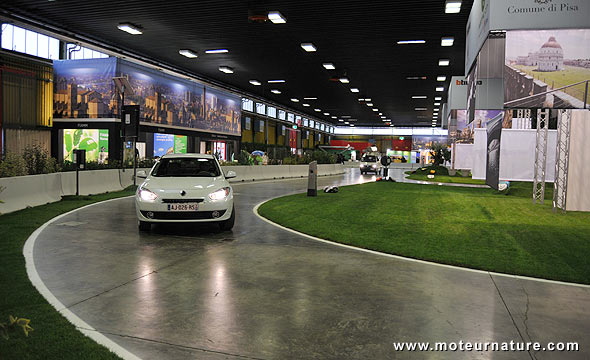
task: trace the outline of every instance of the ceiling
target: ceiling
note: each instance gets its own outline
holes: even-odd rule
[[[200,76],[267,99],[334,124],[341,124],[331,116],[351,116],[357,126],[383,126],[379,111],[397,126],[431,126],[435,96],[442,96],[445,103],[450,76],[463,74],[464,64],[466,23],[473,0],[464,0],[459,14],[444,14],[445,0],[334,0],[220,1],[216,0],[186,1],[136,0],[119,1],[109,0],[94,1],[62,0],[46,1],[14,0],[0,5],[4,15],[14,18],[18,15],[79,34]],[[248,15],[262,15],[277,9],[288,21],[284,24],[249,22]],[[143,35],[131,35],[117,29],[117,24],[128,22],[142,27]],[[190,59],[180,55],[178,49],[192,49],[199,54],[198,58]],[[311,41],[317,48],[317,52],[305,52],[299,44]],[[442,36],[455,37],[454,46],[441,47]],[[426,44],[398,45],[397,40],[426,40]],[[359,102],[357,98],[370,98],[379,113]],[[205,54],[204,49],[230,49],[228,54]],[[350,79],[349,85],[330,80],[344,75]],[[234,68],[233,75],[218,71],[219,65]],[[450,67],[438,67],[439,58],[450,59]],[[326,70],[321,64],[328,62],[333,63],[337,70]],[[286,79],[284,84],[267,84],[270,79]],[[426,76],[427,80],[406,80],[411,76]],[[248,82],[254,78],[263,83],[255,87]],[[442,83],[436,80],[437,75],[445,75],[448,79]],[[425,95],[428,99],[412,99],[412,95]],[[443,85],[445,92],[436,92],[434,87]],[[350,91],[353,87],[361,90],[358,94]],[[280,90],[281,94],[270,93],[272,89]],[[303,97],[318,97],[306,102]],[[300,99],[299,103],[291,102],[291,98]],[[311,107],[303,107],[302,103],[309,103]],[[414,109],[427,108],[426,112]]]

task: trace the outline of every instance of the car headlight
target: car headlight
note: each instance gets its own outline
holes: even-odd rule
[[[149,202],[154,202],[158,197],[158,195],[151,191],[145,188],[140,187],[138,193],[139,197],[144,201]]]
[[[211,193],[208,195],[210,199],[214,201],[221,200],[225,199],[228,195],[229,196],[231,189],[230,187],[225,187]]]
[[[374,164],[373,163],[372,168],[376,168],[376,165]]]

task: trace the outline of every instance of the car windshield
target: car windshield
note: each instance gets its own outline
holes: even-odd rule
[[[373,155],[365,155],[362,157],[362,161],[365,162],[376,162],[377,160],[375,156]]]
[[[153,171],[151,176],[158,177],[215,177],[220,176],[221,172],[214,159],[202,158],[164,158],[159,161]]]

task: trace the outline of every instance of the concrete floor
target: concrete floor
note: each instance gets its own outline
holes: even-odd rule
[[[126,198],[82,209],[47,227],[38,237],[34,250],[34,262],[45,285],[69,309],[89,324],[131,352],[145,359],[232,359],[245,358],[268,359],[590,359],[590,289],[586,288],[513,278],[386,257],[321,243],[272,226],[254,215],[252,209],[257,203],[276,196],[306,189],[306,179],[235,184],[237,221],[232,232],[219,233],[212,226],[158,226],[150,233],[138,233],[132,198]],[[457,342],[461,340],[488,342],[498,341],[579,342],[580,351],[575,353],[541,352],[395,352],[392,342]],[[319,185],[356,183],[370,180],[372,176],[362,176],[354,169],[341,176],[320,178]],[[354,209],[343,209],[343,214],[354,214]],[[403,176],[401,170],[394,175],[400,180]]]

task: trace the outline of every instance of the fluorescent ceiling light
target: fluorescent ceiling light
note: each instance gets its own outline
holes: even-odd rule
[[[325,69],[330,70],[335,70],[335,67],[333,63],[324,63],[322,64]]]
[[[448,59],[439,59],[439,63],[438,61],[439,66],[449,66],[450,64],[450,60]]]
[[[383,115],[382,111],[381,113],[380,111],[378,115],[380,116]]]
[[[272,89],[271,92],[275,94],[281,94],[281,91],[277,89]]]
[[[317,51],[317,48],[311,43],[301,43],[300,45],[305,51],[309,52],[313,52]]]
[[[402,41],[398,41],[397,44],[423,44],[427,41],[423,40],[400,40]]]
[[[428,97],[426,96],[421,95],[417,96],[412,96],[412,99],[425,99]]]
[[[371,107],[373,106],[373,103],[369,103],[371,102],[365,104],[368,106]]]
[[[357,88],[351,88],[350,91],[354,93],[358,93],[360,90]]]
[[[317,97],[304,97],[304,100],[317,100]]]
[[[445,37],[441,38],[441,46],[453,46],[454,42],[454,37]]]
[[[179,54],[184,56],[188,58],[196,58],[198,57],[197,53],[191,50],[187,49],[181,49],[180,51],[179,49]]]
[[[425,76],[409,76],[405,78],[408,80],[425,80],[428,78]]]
[[[256,86],[260,86],[261,84],[261,82],[257,80],[250,80],[249,83]]]
[[[426,111],[427,109],[428,108],[424,108],[420,107],[421,108],[415,108],[415,111]]]
[[[121,30],[133,35],[138,35],[142,34],[142,32],[140,28],[129,23],[122,23],[117,26],[119,30]]]
[[[376,108],[371,109],[375,112],[376,112],[380,111]]]
[[[434,108],[433,111],[438,112],[439,110],[439,108]]]
[[[224,73],[229,74],[234,73],[234,72],[233,68],[226,66],[220,66],[219,68],[219,72],[220,71]]]
[[[350,127],[354,127],[355,125],[354,124],[350,124]]]
[[[440,92],[444,91],[444,87],[436,87],[436,91],[439,92]]]
[[[435,101],[441,101],[442,99],[442,97],[435,97]]]
[[[349,115],[343,115],[340,117],[345,118],[351,118],[351,116]]]
[[[315,108],[314,111],[319,112],[321,112],[321,109],[317,108]]]
[[[351,124],[347,121],[343,122],[346,124]]]
[[[332,119],[337,119],[337,116],[331,116]]]
[[[358,101],[361,102],[365,101],[365,99],[363,98],[359,98]]]
[[[327,112],[323,113],[323,115],[327,116],[331,115]]]
[[[227,49],[213,49],[209,50],[206,50],[205,53],[208,54],[214,54],[227,53],[230,51]]]
[[[285,83],[285,80],[281,79],[277,79],[275,80],[269,80],[266,82],[271,83]]]
[[[440,106],[441,103],[440,102],[436,102],[435,104],[434,102],[434,106]]]
[[[303,103],[302,106],[307,107],[311,106],[310,105],[306,103]]]
[[[446,81],[446,76],[437,76],[437,81],[442,82]]]
[[[445,3],[445,13],[459,13],[461,9],[461,1],[459,0],[447,0]]]
[[[338,119],[339,122],[343,122],[345,120],[341,119]]]
[[[289,99],[293,102],[299,102],[299,100],[295,98],[294,98]]]
[[[286,18],[278,11],[270,11],[267,16],[270,21],[275,24],[281,24],[286,23]]]
[[[383,119],[386,119],[386,116],[379,116]]]
[[[349,79],[346,77],[342,77],[338,80],[342,83],[349,83]]]
[[[371,100],[371,98],[366,98],[364,99],[366,102],[370,102]]]

